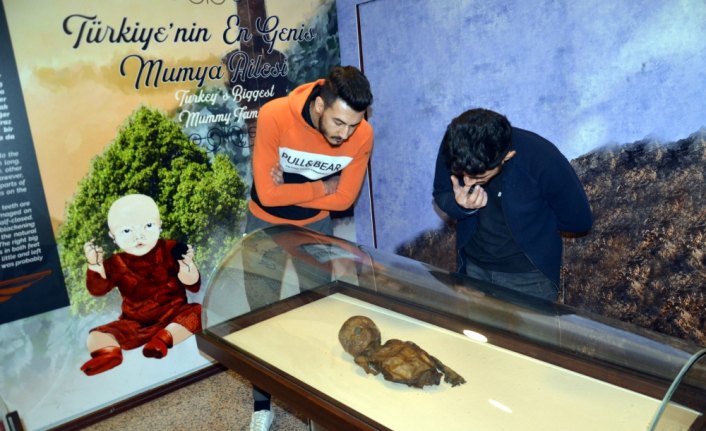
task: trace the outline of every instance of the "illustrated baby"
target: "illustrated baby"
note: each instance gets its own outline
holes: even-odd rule
[[[104,372],[121,364],[123,359],[122,350],[128,350],[143,346],[143,356],[161,358],[167,355],[168,349],[201,330],[201,304],[188,302],[186,291],[197,292],[200,287],[200,274],[193,260],[193,251],[191,247],[177,241],[160,239],[161,219],[157,204],[148,195],[132,194],[121,197],[113,203],[108,212],[109,235],[122,251],[114,254],[104,261],[102,248],[89,241],[84,246],[85,256],[88,262],[86,285],[89,292],[95,296],[107,295],[116,286],[122,298],[121,313],[117,320],[94,328],[89,333],[87,344],[91,357],[80,369],[89,376]]]

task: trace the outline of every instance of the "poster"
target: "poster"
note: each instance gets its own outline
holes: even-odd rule
[[[211,363],[198,353],[193,336],[180,340],[160,359],[144,354],[142,347],[122,351],[122,362],[106,371],[87,376],[80,367],[89,361],[90,330],[115,320],[125,300],[115,289],[95,297],[87,291],[86,270],[93,263],[87,250],[100,250],[104,263],[120,253],[118,231],[109,224],[111,207],[121,196],[142,194],[154,201],[159,219],[159,240],[191,246],[200,276],[200,289],[185,292],[189,304],[200,304],[210,272],[235,240],[242,235],[244,211],[251,181],[249,164],[259,106],[302,83],[325,76],[330,68],[340,63],[335,1],[233,0],[177,0],[104,2],[84,0],[3,0],[2,67],[3,113],[11,112],[15,141],[22,140],[24,153],[9,148],[7,137],[0,144],[0,176],[23,175],[32,198],[17,199],[17,207],[3,195],[1,224],[17,223],[28,201],[40,238],[44,267],[11,274],[3,270],[0,290],[9,286],[10,280],[38,273],[60,296],[50,307],[35,310],[17,306],[14,296],[0,305],[12,310],[21,309],[16,316],[3,312],[0,328],[0,385],[5,403],[20,414],[27,429],[43,429],[61,424],[206,367]],[[8,52],[14,55],[15,78],[10,74],[13,63],[4,61]],[[3,177],[3,185],[21,179]],[[21,185],[2,186],[6,192]]]
[[[0,67],[0,324],[69,305],[60,264],[43,192],[13,52],[3,10],[0,8]]]

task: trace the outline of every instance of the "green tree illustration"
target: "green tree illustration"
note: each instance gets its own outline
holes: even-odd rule
[[[114,141],[103,153],[92,160],[89,172],[80,182],[76,194],[68,206],[66,220],[59,228],[58,242],[73,312],[86,313],[100,311],[113,302],[95,300],[87,291],[85,284],[86,263],[83,248],[84,243],[92,239],[105,250],[105,258],[118,251],[108,235],[107,213],[112,203],[118,198],[127,194],[140,193],[152,197],[159,207],[162,220],[162,238],[178,240],[193,245],[202,278],[202,285],[206,285],[208,275],[242,231],[241,225],[246,202],[244,184],[238,173],[226,156],[218,154],[210,160],[205,151],[190,141],[177,124],[161,112],[141,106],[123,125]]]

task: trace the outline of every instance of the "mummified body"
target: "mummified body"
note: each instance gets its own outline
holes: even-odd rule
[[[413,387],[421,388],[426,385],[438,385],[443,373],[445,382],[455,386],[466,383],[462,377],[411,341],[403,341],[395,339],[388,340],[385,344],[381,344],[381,338],[380,331],[372,320],[364,316],[353,316],[344,323],[339,332],[339,340],[345,351],[353,356],[355,363],[362,367],[367,373],[375,375],[382,373],[385,379],[394,382],[406,384]]]

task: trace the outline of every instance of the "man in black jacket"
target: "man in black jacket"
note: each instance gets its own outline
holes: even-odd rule
[[[591,210],[583,187],[569,162],[551,142],[534,133],[513,127],[503,115],[484,109],[471,109],[456,117],[448,126],[437,157],[433,194],[436,205],[451,218],[457,220],[458,271],[479,279],[534,296],[554,301],[558,298],[562,247],[560,232],[584,233],[591,229],[592,223]]]

